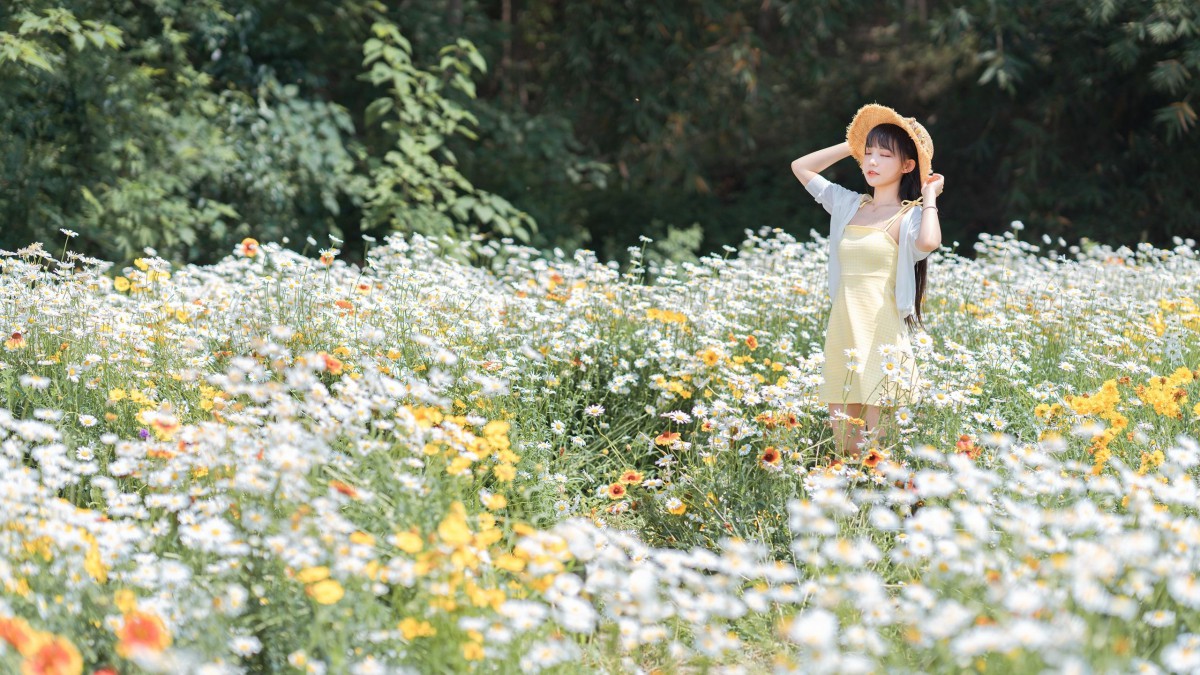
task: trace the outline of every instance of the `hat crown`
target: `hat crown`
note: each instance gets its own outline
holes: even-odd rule
[[[906,131],[917,147],[918,161],[922,177],[931,174],[931,160],[934,153],[933,142],[927,130],[913,117],[904,117],[891,108],[875,103],[862,106],[857,112],[847,129],[847,139],[853,156],[861,163],[864,156],[866,139],[871,129],[880,124],[891,123],[901,127]]]

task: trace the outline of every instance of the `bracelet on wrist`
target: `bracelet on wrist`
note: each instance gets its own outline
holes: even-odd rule
[[[922,211],[926,210],[927,209],[931,209],[938,210],[938,207],[935,205],[925,205],[923,206],[922,207]]]

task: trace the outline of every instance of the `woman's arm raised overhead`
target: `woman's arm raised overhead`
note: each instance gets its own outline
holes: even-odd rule
[[[846,141],[836,145],[814,151],[792,161],[791,168],[797,179],[803,184],[807,186],[809,180],[836,162],[851,156],[850,146]]]

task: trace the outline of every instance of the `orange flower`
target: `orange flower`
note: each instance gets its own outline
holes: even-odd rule
[[[156,653],[163,652],[171,643],[171,637],[161,619],[152,613],[135,610],[125,615],[122,626],[117,630],[118,643],[116,647],[117,654],[124,658],[129,658],[131,654],[141,651]]]
[[[340,375],[343,371],[344,365],[342,361],[323,351],[318,354],[323,360],[326,371],[334,375]]]
[[[25,655],[34,645],[34,641],[38,634],[24,619],[17,617],[0,618],[0,638],[16,649],[18,653]]]
[[[625,484],[632,484],[641,483],[643,479],[643,474],[637,470],[627,469],[621,475],[619,482]]]
[[[5,341],[5,348],[9,350],[13,350],[21,348],[26,345],[26,341],[21,332],[13,332],[9,339]]]
[[[30,653],[26,655],[21,665],[21,675],[81,675],[83,668],[82,657],[77,648],[66,638],[59,636],[43,634],[34,644]]]
[[[956,444],[957,452],[968,455],[966,456],[973,460],[977,458],[980,452],[980,448],[976,446],[969,435],[963,434]]]
[[[334,259],[335,253],[331,250],[323,250],[320,254],[319,263],[325,266],[330,266]]]
[[[756,349],[759,345],[757,340],[755,336],[748,335],[745,341],[746,345],[752,350]]]
[[[863,465],[869,468],[875,468],[884,458],[882,454],[876,448],[870,448],[862,459]]]
[[[259,251],[259,244],[254,238],[244,238],[240,245],[239,250],[240,254],[246,257],[255,257]]]
[[[767,446],[760,457],[760,460],[765,464],[776,466],[781,462],[781,455],[778,449],[773,446]]]
[[[155,416],[151,423],[153,429],[160,440],[170,440],[173,436],[181,427],[180,421],[172,415],[159,414]]]
[[[660,435],[656,437],[654,441],[656,445],[664,446],[668,446],[681,438],[680,434],[678,433],[667,431],[663,431]]]
[[[334,302],[334,305],[341,309],[348,310],[353,309],[353,303],[348,300],[340,299]]]
[[[620,499],[626,496],[627,492],[626,486],[620,483],[612,483],[606,488],[605,492],[609,498],[615,500]]]
[[[338,480],[331,480],[328,485],[339,493],[343,494],[355,499],[358,499],[358,491],[353,486]]]

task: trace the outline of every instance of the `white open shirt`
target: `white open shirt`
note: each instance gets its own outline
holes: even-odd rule
[[[831,214],[828,263],[828,291],[831,299],[836,297],[841,270],[838,253],[838,248],[846,227],[856,212],[863,195],[831,182],[818,174],[813,176],[805,186],[809,193]],[[901,321],[914,313],[916,279],[914,265],[931,253],[917,248],[916,244],[921,224],[921,208],[914,208],[901,219],[899,238],[895,292],[897,309]]]

